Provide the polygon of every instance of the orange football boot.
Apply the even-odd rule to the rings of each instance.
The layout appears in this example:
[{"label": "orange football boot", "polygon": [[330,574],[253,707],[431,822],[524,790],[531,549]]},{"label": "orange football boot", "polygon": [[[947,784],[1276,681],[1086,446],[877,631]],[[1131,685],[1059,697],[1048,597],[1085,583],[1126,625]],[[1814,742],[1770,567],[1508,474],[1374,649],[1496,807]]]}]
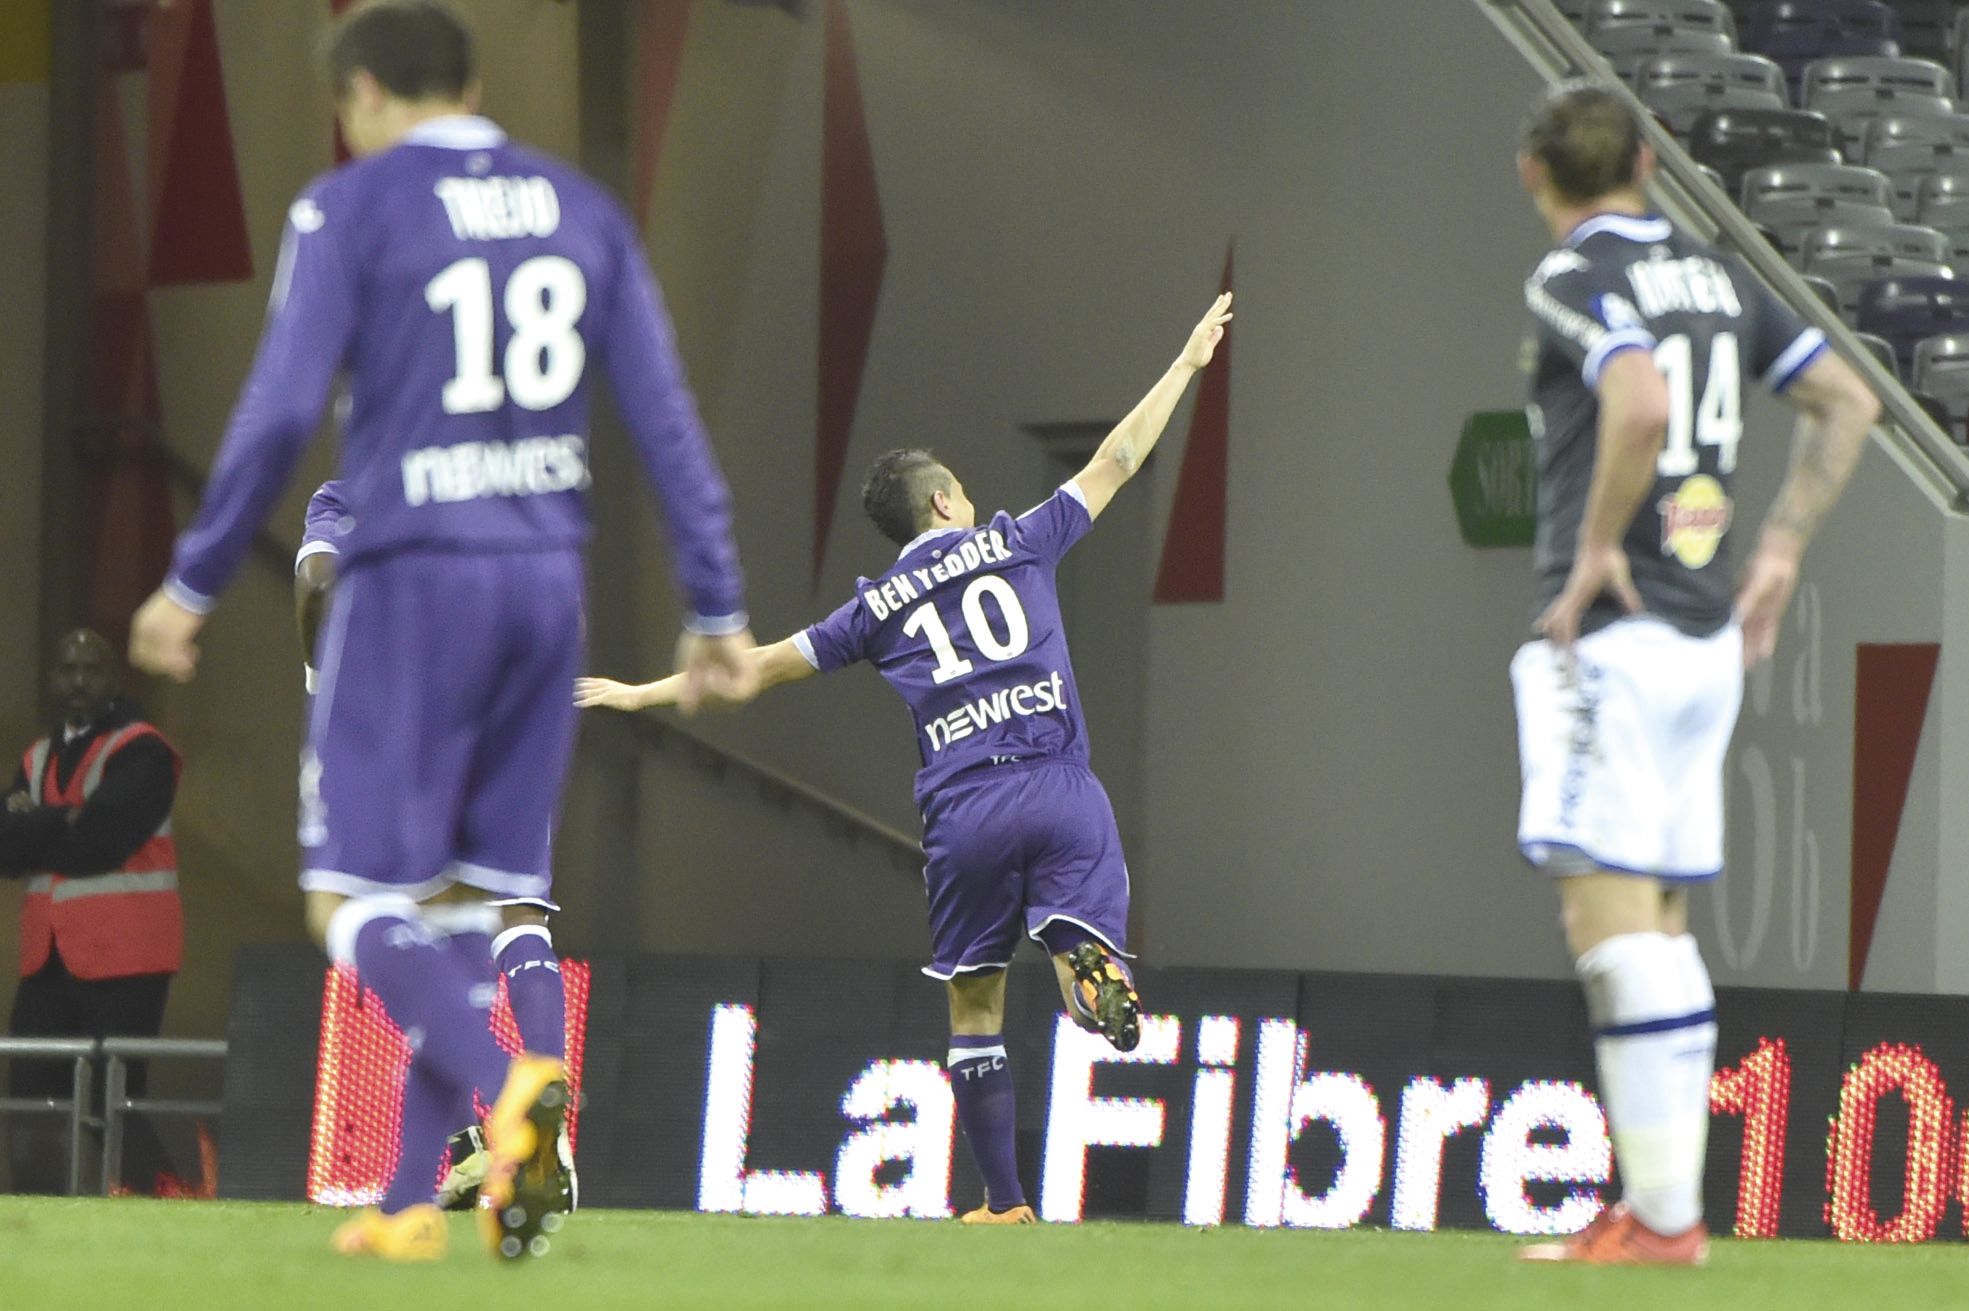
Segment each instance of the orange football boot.
[{"label": "orange football boot", "polygon": [[508,1261],[547,1253],[551,1235],[560,1229],[567,1205],[558,1146],[571,1098],[561,1060],[524,1054],[512,1062],[505,1083],[483,1127],[487,1169],[480,1190],[479,1228],[489,1251]]},{"label": "orange football boot", "polygon": [[1029,1205],[1016,1206],[1002,1212],[994,1212],[987,1205],[963,1214],[959,1221],[964,1224],[1005,1225],[1031,1225],[1039,1223],[1033,1210]]},{"label": "orange football boot", "polygon": [[374,1207],[365,1208],[336,1229],[331,1241],[335,1252],[348,1256],[375,1256],[393,1262],[416,1262],[441,1260],[448,1252],[449,1227],[445,1215],[434,1204],[418,1204],[394,1215],[385,1215]]},{"label": "orange football boot", "polygon": [[1633,1216],[1625,1203],[1616,1203],[1604,1209],[1585,1229],[1560,1242],[1537,1244],[1519,1249],[1519,1260],[1537,1262],[1565,1262],[1604,1265],[1702,1266],[1707,1263],[1709,1248],[1707,1228],[1700,1222],[1677,1235],[1658,1235]]}]

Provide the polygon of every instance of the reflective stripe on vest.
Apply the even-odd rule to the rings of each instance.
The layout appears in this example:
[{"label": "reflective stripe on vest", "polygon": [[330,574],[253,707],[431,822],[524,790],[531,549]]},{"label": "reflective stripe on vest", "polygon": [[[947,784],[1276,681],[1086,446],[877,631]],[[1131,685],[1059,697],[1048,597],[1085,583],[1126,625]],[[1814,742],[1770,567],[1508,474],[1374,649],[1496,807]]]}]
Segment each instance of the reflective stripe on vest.
[{"label": "reflective stripe on vest", "polygon": [[25,764],[28,779],[30,800],[37,806],[42,804],[43,779],[51,749],[51,739],[45,737],[36,742],[29,750]]},{"label": "reflective stripe on vest", "polygon": [[36,889],[30,884],[29,891],[49,891],[55,904],[96,896],[136,893],[176,891],[179,884],[175,869],[140,872],[118,872],[99,875],[64,878],[59,884],[47,889]]},{"label": "reflective stripe on vest", "polygon": [[[115,871],[69,878],[47,870],[34,873],[26,880],[21,910],[20,967],[23,978],[41,968],[58,946],[71,975],[86,980],[138,974],[173,973],[182,965],[183,931],[175,844],[168,814],[154,831]],[[86,806],[104,780],[109,759],[140,736],[163,736],[146,723],[131,723],[89,744],[75,774],[64,782],[54,777],[56,744],[52,736],[30,747],[26,761],[34,767],[30,786],[39,805]]]},{"label": "reflective stripe on vest", "polygon": [[109,758],[130,740],[151,731],[148,725],[141,723],[134,723],[126,726],[108,739],[96,753],[83,779],[82,786],[84,799],[92,796],[99,786]]}]

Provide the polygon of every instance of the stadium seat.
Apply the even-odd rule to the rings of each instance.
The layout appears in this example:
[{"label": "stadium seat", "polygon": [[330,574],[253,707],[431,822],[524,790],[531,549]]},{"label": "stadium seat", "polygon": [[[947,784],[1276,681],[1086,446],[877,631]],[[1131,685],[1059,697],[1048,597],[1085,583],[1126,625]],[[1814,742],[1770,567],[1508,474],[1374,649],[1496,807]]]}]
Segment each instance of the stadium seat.
[{"label": "stadium seat", "polygon": [[1953,440],[1959,443],[1965,441],[1963,426],[1952,417],[1949,407],[1943,400],[1910,387],[1909,395],[1936,423]]},{"label": "stadium seat", "polygon": [[1734,43],[1725,32],[1692,31],[1663,27],[1621,27],[1590,33],[1589,41],[1606,58],[1620,78],[1631,81],[1640,65],[1653,59],[1679,55],[1717,55],[1734,53]]},{"label": "stadium seat", "polygon": [[1885,339],[1872,334],[1856,332],[1855,337],[1880,363],[1888,373],[1898,375],[1898,369],[1893,346]]},{"label": "stadium seat", "polygon": [[1724,190],[1727,196],[1729,192],[1724,177],[1718,170],[1705,164],[1695,164],[1696,170],[1720,189]]},{"label": "stadium seat", "polygon": [[1892,192],[1889,203],[1904,222],[1916,218],[1922,179],[1940,173],[1969,172],[1969,115],[1940,115],[1892,116],[1877,118],[1869,125],[1862,155],[1866,165],[1888,176]]},{"label": "stadium seat", "polygon": [[1759,6],[1744,27],[1742,49],[1770,57],[1784,70],[1795,104],[1803,71],[1812,61],[1837,56],[1897,56],[1901,54],[1899,18],[1889,6],[1878,0],[1779,0]]},{"label": "stadium seat", "polygon": [[1969,167],[1958,173],[1940,173],[1922,178],[1915,221],[1948,232],[1959,226],[1969,224]]},{"label": "stadium seat", "polygon": [[1969,413],[1969,335],[1938,335],[1920,340],[1914,347],[1911,381],[1914,388],[1942,403],[1948,417],[1947,428],[1960,441]]},{"label": "stadium seat", "polygon": [[1965,160],[1963,173],[1933,175],[1923,180],[1923,199],[1918,208],[1924,215],[1920,225],[1942,232],[1948,244],[1950,264],[1958,277],[1969,276],[1969,160]]},{"label": "stadium seat", "polygon": [[1946,262],[1948,247],[1946,238],[1939,230],[1912,224],[1869,225],[1821,228],[1808,233],[1803,242],[1806,265],[1816,274],[1821,264],[1834,259],[1861,256],[1876,258],[1906,258]]},{"label": "stadium seat", "polygon": [[1781,71],[1773,62],[1751,55],[1723,55],[1719,56],[1671,56],[1649,60],[1638,67],[1634,81],[1641,99],[1678,136],[1686,135],[1698,117],[1707,110],[1730,108],[1787,108]]},{"label": "stadium seat", "polygon": [[1583,26],[1589,36],[1611,30],[1633,27],[1719,33],[1726,34],[1734,44],[1737,34],[1734,16],[1720,0],[1589,0]]},{"label": "stadium seat", "polygon": [[1901,36],[1900,19],[1891,6],[1878,0],[1767,0],[1755,7],[1744,32],[1745,47],[1762,50],[1762,43],[1774,37],[1804,34],[1831,40],[1854,36],[1898,41]]},{"label": "stadium seat", "polygon": [[1858,297],[1857,329],[1882,337],[1893,346],[1899,370],[1906,377],[1911,371],[1914,345],[1922,339],[1936,335],[1969,333],[1969,282],[1960,282],[1947,275],[1889,277],[1865,284]]},{"label": "stadium seat", "polygon": [[1901,30],[1900,41],[1905,53],[1925,58],[1948,59],[1952,57],[1957,20],[1957,5],[1954,0],[1894,0]]},{"label": "stadium seat", "polygon": [[1798,110],[1727,109],[1711,111],[1699,117],[1690,129],[1689,148],[1696,161],[1716,169],[1723,176],[1726,190],[1737,192],[1745,173],[1752,168],[1781,163],[1840,163],[1840,157],[1833,145],[1833,127],[1822,115]]},{"label": "stadium seat", "polygon": [[1948,115],[1954,113],[1954,77],[1945,67],[1927,60],[1874,57],[1843,57],[1814,61],[1804,72],[1801,107],[1825,114],[1840,128],[1840,147],[1850,162],[1860,162],[1867,125],[1881,117],[1925,114]]},{"label": "stadium seat", "polygon": [[1801,275],[1801,280],[1814,295],[1836,314],[1841,312],[1836,288],[1826,279],[1809,275]]},{"label": "stadium seat", "polygon": [[1805,235],[1801,263],[1806,272],[1828,279],[1837,289],[1842,312],[1851,313],[1858,309],[1860,290],[1871,281],[1888,278],[1952,274],[1946,238],[1938,231],[1906,225],[1889,225],[1885,227],[1819,229]]},{"label": "stadium seat", "polygon": [[1742,183],[1742,208],[1752,221],[1777,235],[1775,245],[1796,263],[1801,253],[1805,234],[1820,227],[1877,226],[1895,222],[1887,203],[1888,179],[1873,170],[1845,165],[1806,164],[1774,166],[1752,170]]}]

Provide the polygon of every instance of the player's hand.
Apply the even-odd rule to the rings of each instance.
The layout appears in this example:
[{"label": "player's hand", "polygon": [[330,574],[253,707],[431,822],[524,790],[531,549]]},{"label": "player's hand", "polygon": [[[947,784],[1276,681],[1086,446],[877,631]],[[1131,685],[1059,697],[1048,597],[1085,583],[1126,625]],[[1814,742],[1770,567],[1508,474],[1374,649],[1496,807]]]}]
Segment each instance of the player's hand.
[{"label": "player's hand", "polygon": [[1224,336],[1225,325],[1234,317],[1230,310],[1233,293],[1225,292],[1217,298],[1210,309],[1193,330],[1178,360],[1179,364],[1199,371],[1211,362],[1215,349]]},{"label": "player's hand", "polygon": [[1797,584],[1802,544],[1786,533],[1766,531],[1747,566],[1736,598],[1736,609],[1743,631],[1745,669],[1751,668],[1774,653],[1778,629]]},{"label": "player's hand", "polygon": [[677,702],[679,709],[688,716],[702,707],[734,706],[751,700],[761,690],[757,668],[750,656],[756,645],[749,629],[731,635],[709,636],[686,631],[679,639],[675,664],[683,680]]},{"label": "player's hand", "polygon": [[582,677],[575,680],[575,705],[579,708],[602,708],[623,711],[634,711],[644,708],[638,687],[606,678]]},{"label": "player's hand", "polygon": [[8,795],[6,799],[6,813],[18,815],[27,813],[35,809],[35,805],[30,795],[26,792],[16,792]]},{"label": "player's hand", "polygon": [[1559,647],[1569,649],[1578,638],[1581,621],[1586,612],[1603,593],[1610,593],[1628,614],[1639,613],[1644,607],[1632,580],[1629,564],[1624,552],[1617,547],[1607,548],[1582,548],[1575,557],[1574,565],[1561,592],[1534,623],[1534,630]]},{"label": "player's hand", "polygon": [[138,610],[131,622],[129,656],[130,664],[140,671],[169,678],[180,683],[189,682],[194,676],[200,652],[194,641],[206,618],[184,608],[160,591],[154,593]]}]

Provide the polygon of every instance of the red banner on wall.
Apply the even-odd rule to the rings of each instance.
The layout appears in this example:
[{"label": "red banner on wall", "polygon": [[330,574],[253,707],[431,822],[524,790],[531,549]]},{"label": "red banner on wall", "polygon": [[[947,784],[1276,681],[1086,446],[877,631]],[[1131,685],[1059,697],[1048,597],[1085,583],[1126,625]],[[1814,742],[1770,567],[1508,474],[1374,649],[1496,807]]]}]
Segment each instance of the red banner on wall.
[{"label": "red banner on wall", "polygon": [[[403,1093],[411,1055],[408,1044],[373,992],[360,986],[351,970],[331,966],[324,984],[315,1104],[311,1137],[307,1196],[317,1204],[362,1206],[377,1201],[395,1172],[400,1155]],[[578,1142],[579,1102],[586,1034],[591,971],[585,961],[561,961],[566,1007],[566,1061],[569,1086],[578,1096],[568,1122],[570,1140]],[[522,1048],[502,977],[491,1021],[494,1036],[504,1051],[516,1055]],[[441,1175],[443,1161],[435,1161],[433,1169]]]}]

